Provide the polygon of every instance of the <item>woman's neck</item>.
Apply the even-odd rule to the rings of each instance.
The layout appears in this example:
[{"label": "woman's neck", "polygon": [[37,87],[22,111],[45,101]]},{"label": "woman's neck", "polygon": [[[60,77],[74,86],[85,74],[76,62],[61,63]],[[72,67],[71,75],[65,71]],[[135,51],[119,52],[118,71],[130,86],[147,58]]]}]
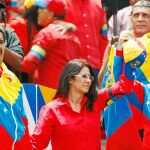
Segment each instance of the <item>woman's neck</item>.
[{"label": "woman's neck", "polygon": [[83,97],[83,95],[76,94],[70,93],[69,92],[68,99],[68,100],[73,110],[73,111],[78,112],[80,112],[81,108],[81,104]]},{"label": "woman's neck", "polygon": [[69,93],[68,97],[68,101],[75,104],[81,104],[83,97],[82,95]]}]

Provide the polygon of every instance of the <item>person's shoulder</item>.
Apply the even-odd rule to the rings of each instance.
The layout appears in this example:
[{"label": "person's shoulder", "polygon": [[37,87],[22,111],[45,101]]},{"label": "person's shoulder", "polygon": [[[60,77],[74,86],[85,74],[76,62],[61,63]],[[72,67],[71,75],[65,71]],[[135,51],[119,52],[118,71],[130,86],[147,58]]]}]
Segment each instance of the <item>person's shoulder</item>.
[{"label": "person's shoulder", "polygon": [[52,23],[48,25],[42,29],[37,33],[40,35],[44,35],[44,37],[46,37],[50,39],[61,39],[61,38],[65,36],[63,35],[62,35],[60,31],[53,28],[53,23]]},{"label": "person's shoulder", "polygon": [[117,15],[128,14],[126,13],[131,13],[132,9],[132,6],[128,6],[126,7],[125,7],[119,10]]},{"label": "person's shoulder", "polygon": [[13,36],[17,36],[17,35],[14,29],[13,28],[8,26],[9,27],[6,26],[5,30],[5,34],[6,38],[9,38]]},{"label": "person's shoulder", "polygon": [[5,31],[6,32],[10,33],[15,31],[14,30],[12,27],[8,26],[6,26]]},{"label": "person's shoulder", "polygon": [[62,98],[59,98],[55,99],[44,106],[47,108],[50,109],[55,109],[60,107],[61,106],[63,102],[62,103]]},{"label": "person's shoulder", "polygon": [[53,23],[49,24],[41,29],[40,31],[44,32],[44,31],[48,32],[52,32],[50,31],[54,28],[52,28],[52,24]]},{"label": "person's shoulder", "polygon": [[42,43],[44,42],[46,45],[49,44],[53,44],[51,43],[47,43],[47,41],[51,41],[55,39],[53,35],[54,33],[47,27],[43,27],[45,28],[40,29],[36,34],[34,37],[32,44],[33,42],[33,44],[38,42],[39,40],[41,44]]},{"label": "person's shoulder", "polygon": [[53,32],[49,25],[45,27],[44,27],[37,32],[37,35],[40,35],[51,36]]}]

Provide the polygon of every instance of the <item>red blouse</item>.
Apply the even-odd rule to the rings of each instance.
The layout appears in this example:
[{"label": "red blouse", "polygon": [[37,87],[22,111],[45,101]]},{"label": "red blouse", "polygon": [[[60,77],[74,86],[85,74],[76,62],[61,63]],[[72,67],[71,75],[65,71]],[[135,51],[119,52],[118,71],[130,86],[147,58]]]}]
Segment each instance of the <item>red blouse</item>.
[{"label": "red blouse", "polygon": [[47,105],[44,106],[41,110],[38,122],[37,121],[36,127],[33,134],[32,135],[31,140],[32,146],[36,149],[41,150],[45,148],[46,148],[50,141],[51,140],[52,149],[55,150],[100,150],[101,148],[100,141],[101,143],[100,122],[100,112],[105,106],[106,100],[109,99],[109,96],[106,89],[105,90],[101,90],[98,96],[98,100],[96,102],[94,106],[94,111],[90,112],[86,109],[85,105],[86,101],[86,97],[83,98],[81,106],[81,110],[78,114],[78,112],[73,111],[67,99],[61,98],[59,98],[55,100]]}]

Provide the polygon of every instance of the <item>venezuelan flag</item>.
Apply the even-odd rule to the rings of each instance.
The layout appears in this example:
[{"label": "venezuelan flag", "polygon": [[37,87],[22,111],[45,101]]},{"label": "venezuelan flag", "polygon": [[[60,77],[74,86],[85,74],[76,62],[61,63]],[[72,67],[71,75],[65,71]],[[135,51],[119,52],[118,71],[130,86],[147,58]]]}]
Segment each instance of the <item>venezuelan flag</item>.
[{"label": "venezuelan flag", "polygon": [[136,74],[136,79],[141,82],[145,84],[149,84],[150,82],[149,68],[150,66],[150,46],[149,42],[150,38],[150,33],[145,34],[142,38],[139,38],[139,40],[144,46],[146,48],[146,52],[147,54],[145,62],[141,67],[137,69]]},{"label": "venezuelan flag", "polygon": [[135,84],[134,89],[134,93],[131,93],[130,97],[127,99],[133,100],[134,98],[134,101],[132,101],[137,108],[142,112],[143,112],[143,121],[144,131],[143,146],[143,150],[149,150],[150,148],[150,135],[149,137],[150,133],[150,96],[149,98],[150,92],[150,84],[141,84],[141,83],[136,81]]},{"label": "venezuelan flag", "polygon": [[[32,124],[33,128],[30,130],[33,130],[34,126],[38,118],[41,107],[46,104],[53,100],[53,96],[54,97],[56,93],[56,89],[50,88],[45,86],[34,84],[23,84],[24,93],[23,94],[23,98],[25,102],[25,107],[28,112],[27,112],[28,114],[27,115],[30,120],[30,123],[33,122]],[[30,110],[30,114],[29,112]]]},{"label": "venezuelan flag", "polygon": [[[126,97],[124,96],[120,98],[114,98],[109,101],[109,104],[112,104],[106,108],[103,113],[105,125],[106,135],[107,140],[106,145],[106,149],[111,150],[128,150],[126,149],[133,150],[141,150],[142,148],[142,143],[138,134],[134,119],[133,118],[132,111],[131,111],[129,103]],[[115,56],[116,54],[115,47],[114,47],[111,49],[110,58],[107,68],[107,73],[106,71],[104,79],[105,84],[102,85],[106,87],[111,85],[115,82],[118,81],[120,75],[122,71],[122,66],[123,58],[119,57],[120,56]],[[115,101],[115,103],[112,102]]]},{"label": "venezuelan flag", "polygon": [[[128,47],[130,52],[130,50],[131,46],[133,50],[136,51],[141,48],[142,50],[146,51],[146,56],[145,61],[141,67],[136,70],[136,80],[140,81],[143,85],[141,87],[140,84],[136,82],[135,85],[134,91],[131,94],[127,95],[127,97],[131,104],[133,104],[142,114],[144,119],[150,119],[149,108],[148,110],[149,105],[147,105],[149,101],[146,97],[148,94],[149,96],[149,87],[150,86],[146,85],[150,83],[149,69],[150,65],[150,46],[149,41],[150,37],[150,33],[146,33],[142,38],[135,39],[137,40],[132,41],[132,44],[130,41],[130,45],[126,45],[127,49]],[[131,58],[131,55],[128,56]]]},{"label": "venezuelan flag", "polygon": [[34,61],[38,63],[43,60],[46,55],[46,51],[44,49],[37,45],[33,45],[30,52],[29,51],[30,58]]},{"label": "venezuelan flag", "polygon": [[136,70],[136,79],[141,82],[145,84],[149,84],[150,82],[149,68],[150,66],[150,53],[147,53],[146,59],[144,64],[139,68]]}]

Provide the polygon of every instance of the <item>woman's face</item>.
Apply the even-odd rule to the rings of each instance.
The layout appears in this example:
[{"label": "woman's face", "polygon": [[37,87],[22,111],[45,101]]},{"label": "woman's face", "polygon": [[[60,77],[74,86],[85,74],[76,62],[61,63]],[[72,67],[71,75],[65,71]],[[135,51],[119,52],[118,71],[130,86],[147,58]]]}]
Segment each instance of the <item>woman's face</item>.
[{"label": "woman's face", "polygon": [[38,11],[38,25],[42,26],[43,28],[46,24],[47,26],[47,23],[51,21],[53,16],[53,13],[47,9],[45,8],[39,8]]},{"label": "woman's face", "polygon": [[4,62],[3,61],[4,53],[5,50],[4,39],[3,35],[0,31],[0,63]]},{"label": "woman's face", "polygon": [[88,67],[83,67],[81,71],[76,75],[75,74],[73,79],[72,77],[69,82],[70,86],[69,89],[73,91],[75,94],[76,92],[85,95],[83,94],[88,93],[93,80],[95,79],[93,78],[95,77],[91,76],[90,71]]}]

